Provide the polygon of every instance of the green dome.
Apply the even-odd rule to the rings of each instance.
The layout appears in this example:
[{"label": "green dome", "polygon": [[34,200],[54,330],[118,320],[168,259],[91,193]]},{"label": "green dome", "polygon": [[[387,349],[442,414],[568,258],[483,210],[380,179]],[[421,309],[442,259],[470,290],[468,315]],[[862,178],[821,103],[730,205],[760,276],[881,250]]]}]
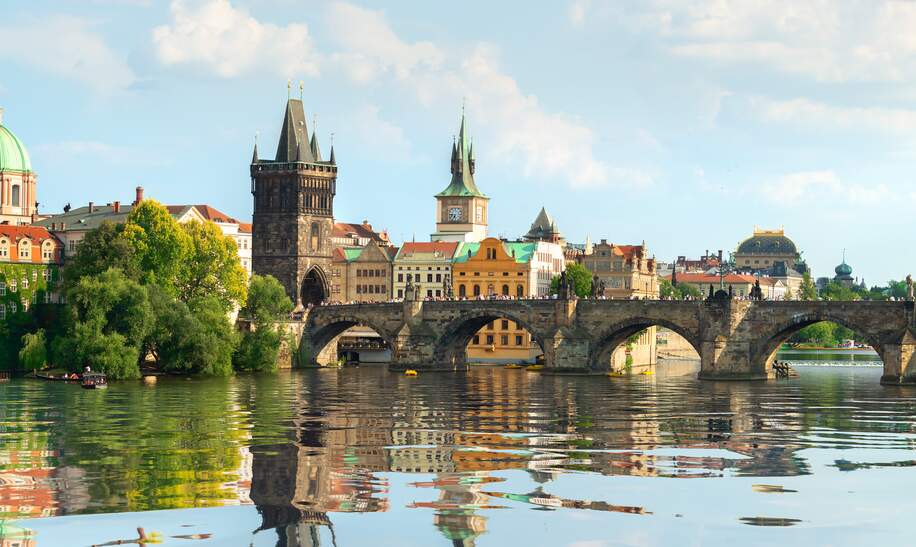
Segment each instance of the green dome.
[{"label": "green dome", "polygon": [[32,172],[32,169],[28,153],[24,145],[9,129],[0,124],[0,171]]},{"label": "green dome", "polygon": [[835,268],[835,272],[838,277],[846,277],[851,276],[852,272],[852,268],[844,262],[839,265]]}]

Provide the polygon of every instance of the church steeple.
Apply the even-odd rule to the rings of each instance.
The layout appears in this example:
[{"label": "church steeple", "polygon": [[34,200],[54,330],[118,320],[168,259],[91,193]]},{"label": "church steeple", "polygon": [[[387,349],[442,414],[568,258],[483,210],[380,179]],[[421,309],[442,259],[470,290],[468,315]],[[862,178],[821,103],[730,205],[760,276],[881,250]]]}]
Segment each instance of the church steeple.
[{"label": "church steeple", "polygon": [[[287,105],[275,160],[281,162],[306,162],[311,163],[315,161],[307,141],[309,133],[306,123],[302,101],[298,99],[288,99]],[[304,147],[299,145],[304,143]]]},{"label": "church steeple", "polygon": [[317,131],[313,131],[310,143],[310,148],[312,155],[317,163],[322,161],[317,135]]},{"label": "church steeple", "polygon": [[465,114],[462,110],[457,142],[453,142],[451,168],[452,177],[449,186],[437,195],[437,197],[462,196],[469,196],[486,197],[476,186],[473,176],[475,169],[474,165],[473,148],[467,135]]}]

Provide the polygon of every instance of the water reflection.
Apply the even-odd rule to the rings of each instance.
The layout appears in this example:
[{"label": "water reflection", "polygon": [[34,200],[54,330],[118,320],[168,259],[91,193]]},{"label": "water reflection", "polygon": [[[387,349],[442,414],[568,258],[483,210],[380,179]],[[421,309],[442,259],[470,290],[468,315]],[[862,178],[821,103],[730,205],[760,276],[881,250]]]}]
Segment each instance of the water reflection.
[{"label": "water reflection", "polygon": [[[245,530],[257,545],[298,546],[334,545],[357,525],[346,515],[358,513],[382,520],[396,517],[412,528],[434,532],[439,543],[474,545],[494,532],[494,524],[531,509],[560,516],[572,513],[632,519],[691,518],[690,507],[673,507],[664,492],[675,478],[689,478],[690,491],[709,490],[711,481],[732,482],[752,477],[795,479],[815,475],[830,484],[831,472],[907,472],[914,462],[896,452],[914,448],[914,392],[877,385],[880,370],[804,368],[799,379],[762,383],[705,383],[688,377],[619,379],[548,377],[521,371],[481,369],[462,374],[427,374],[411,379],[374,368],[315,371],[223,380],[166,380],[154,386],[115,384],[105,393],[19,379],[0,388],[0,518],[14,519],[79,514],[252,504],[260,521]],[[731,499],[804,499],[805,490],[757,481]],[[738,525],[792,525],[797,514],[747,518],[750,511],[730,517]],[[657,493],[651,496],[622,488],[621,476]],[[816,459],[824,450],[854,451],[847,458]],[[100,531],[97,543],[118,536]]]}]

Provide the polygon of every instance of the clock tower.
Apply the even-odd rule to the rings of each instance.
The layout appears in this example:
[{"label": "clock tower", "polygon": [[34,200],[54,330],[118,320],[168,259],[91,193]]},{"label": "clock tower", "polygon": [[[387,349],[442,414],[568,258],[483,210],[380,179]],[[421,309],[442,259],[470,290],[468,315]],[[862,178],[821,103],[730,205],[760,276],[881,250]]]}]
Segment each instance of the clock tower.
[{"label": "clock tower", "polygon": [[434,197],[437,201],[436,212],[436,233],[431,235],[431,241],[458,242],[477,242],[487,237],[488,209],[489,198],[479,191],[474,181],[475,165],[473,146],[467,139],[464,113],[462,113],[458,138],[453,144],[451,156],[451,180],[448,186]]}]

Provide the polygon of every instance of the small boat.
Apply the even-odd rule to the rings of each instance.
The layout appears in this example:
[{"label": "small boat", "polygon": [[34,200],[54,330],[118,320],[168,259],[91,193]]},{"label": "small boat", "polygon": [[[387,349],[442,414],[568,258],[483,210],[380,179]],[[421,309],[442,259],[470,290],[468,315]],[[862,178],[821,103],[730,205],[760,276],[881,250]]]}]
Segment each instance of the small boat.
[{"label": "small boat", "polygon": [[81,387],[85,389],[104,389],[108,387],[107,378],[104,374],[88,372],[82,375],[81,382]]},{"label": "small boat", "polygon": [[53,381],[70,382],[75,383],[80,381],[80,378],[69,374],[63,374],[60,376],[55,376],[48,374],[35,373],[34,377],[41,380],[49,381]]},{"label": "small boat", "polygon": [[543,365],[539,365],[535,364],[536,365],[530,365],[526,367],[525,366],[525,370],[530,371],[539,371],[543,369],[544,367]]},{"label": "small boat", "polygon": [[503,368],[510,369],[519,369],[523,368],[523,366],[519,364],[508,364]]},{"label": "small boat", "polygon": [[405,370],[405,376],[416,376],[418,375],[417,371],[412,369],[407,369],[409,370]]}]

